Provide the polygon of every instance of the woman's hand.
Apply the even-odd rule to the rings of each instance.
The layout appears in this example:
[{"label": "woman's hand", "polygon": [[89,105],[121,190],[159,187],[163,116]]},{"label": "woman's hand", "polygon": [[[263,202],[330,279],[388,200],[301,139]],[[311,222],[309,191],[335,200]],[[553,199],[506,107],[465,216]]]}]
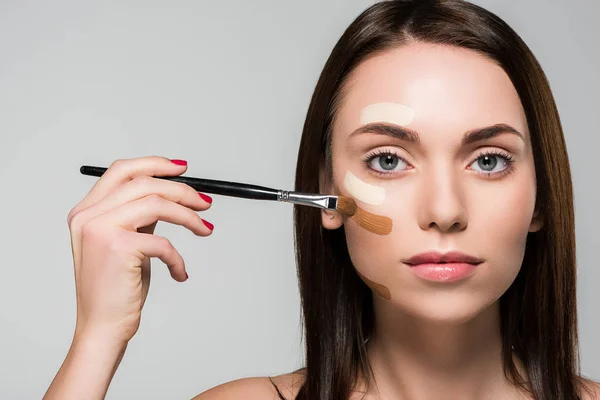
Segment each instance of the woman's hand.
[{"label": "woman's hand", "polygon": [[195,211],[203,211],[210,207],[211,199],[182,183],[153,178],[153,176],[176,176],[186,172],[186,163],[161,157],[146,157],[114,162],[96,183],[86,197],[69,212],[68,219],[74,264],[77,299],[77,320],[74,338],[66,358],[43,399],[103,399],[129,341],[138,330],[141,313],[150,285],[150,257],[158,257],[167,265],[173,278],[181,283],[187,279],[184,261],[168,239],[153,235],[158,220],[185,226],[199,236],[208,236],[212,231],[212,224],[202,220]]},{"label": "woman's hand", "polygon": [[109,337],[120,343],[126,344],[133,336],[139,327],[141,311],[148,293],[150,281],[150,257],[158,257],[167,265],[173,279],[183,283],[187,277],[184,260],[168,239],[153,234],[157,221],[164,221],[184,226],[199,236],[208,236],[212,231],[212,224],[203,221],[195,211],[203,211],[210,207],[211,199],[182,183],[153,178],[152,176],[176,176],[184,173],[187,168],[184,162],[172,161],[161,156],[115,161],[97,182],[85,198],[70,211],[68,218],[74,263],[77,298],[77,315],[76,334]]}]

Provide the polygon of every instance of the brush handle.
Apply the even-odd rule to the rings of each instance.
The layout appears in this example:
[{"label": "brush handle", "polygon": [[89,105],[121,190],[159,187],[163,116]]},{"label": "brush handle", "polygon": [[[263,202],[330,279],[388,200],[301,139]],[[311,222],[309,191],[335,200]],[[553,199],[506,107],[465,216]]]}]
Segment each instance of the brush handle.
[{"label": "brush handle", "polygon": [[[279,190],[260,186],[242,183],[214,180],[180,176],[167,176],[165,177],[155,177],[157,178],[186,184],[198,191],[214,194],[242,198],[260,200],[267,200],[278,201]],[[107,169],[103,167],[89,166],[84,165],[80,169],[81,174],[92,176],[101,177]]]}]

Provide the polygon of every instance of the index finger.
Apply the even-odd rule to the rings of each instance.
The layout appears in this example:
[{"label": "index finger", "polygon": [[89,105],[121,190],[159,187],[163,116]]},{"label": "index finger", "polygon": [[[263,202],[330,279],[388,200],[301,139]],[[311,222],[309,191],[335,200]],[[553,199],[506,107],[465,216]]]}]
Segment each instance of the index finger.
[{"label": "index finger", "polygon": [[135,178],[143,175],[152,176],[176,176],[184,173],[187,169],[187,162],[182,160],[172,159],[160,156],[148,156],[136,158],[115,160],[107,170],[94,185],[88,194],[72,209],[72,214],[78,211],[93,205],[102,199],[117,187]]}]

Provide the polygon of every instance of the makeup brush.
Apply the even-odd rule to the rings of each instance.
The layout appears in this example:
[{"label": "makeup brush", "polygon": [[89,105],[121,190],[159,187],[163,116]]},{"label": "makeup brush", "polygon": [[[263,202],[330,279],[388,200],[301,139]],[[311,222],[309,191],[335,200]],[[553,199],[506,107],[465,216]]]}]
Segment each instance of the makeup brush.
[{"label": "makeup brush", "polygon": [[[315,207],[339,212],[350,217],[356,213],[357,207],[353,199],[341,196],[303,193],[299,192],[282,190],[249,184],[181,176],[168,176],[155,178],[187,184],[198,191],[214,194],[242,198],[258,200],[265,200],[283,202]],[[92,176],[101,177],[107,169],[103,167],[89,166],[84,165],[80,169],[81,174]]]}]

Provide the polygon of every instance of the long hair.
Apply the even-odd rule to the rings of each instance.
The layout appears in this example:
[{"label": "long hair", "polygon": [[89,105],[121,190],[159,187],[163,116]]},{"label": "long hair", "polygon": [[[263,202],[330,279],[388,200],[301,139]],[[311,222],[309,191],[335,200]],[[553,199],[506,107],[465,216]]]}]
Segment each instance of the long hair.
[{"label": "long hair", "polygon": [[[299,191],[318,193],[320,168],[330,169],[329,149],[332,125],[347,76],[366,58],[413,41],[461,47],[475,51],[496,63],[507,73],[522,102],[531,136],[537,182],[536,206],[544,223],[542,230],[528,235],[523,265],[515,281],[500,300],[502,351],[505,376],[525,391],[528,383],[536,400],[580,399],[578,382],[579,362],[577,339],[575,235],[572,184],[566,147],[558,112],[545,74],[527,45],[503,20],[483,8],[462,0],[397,0],[377,3],[366,10],[348,27],[334,48],[321,73],[308,109],[298,155],[295,188]],[[306,207],[294,207],[294,222],[297,268],[301,298],[305,346],[305,378],[296,399],[309,400],[346,400],[359,376],[372,378],[364,343],[371,333],[374,321],[371,291],[359,278],[350,260],[343,230],[322,230],[319,210]],[[529,379],[520,376],[513,360],[513,353],[524,363]]]}]

